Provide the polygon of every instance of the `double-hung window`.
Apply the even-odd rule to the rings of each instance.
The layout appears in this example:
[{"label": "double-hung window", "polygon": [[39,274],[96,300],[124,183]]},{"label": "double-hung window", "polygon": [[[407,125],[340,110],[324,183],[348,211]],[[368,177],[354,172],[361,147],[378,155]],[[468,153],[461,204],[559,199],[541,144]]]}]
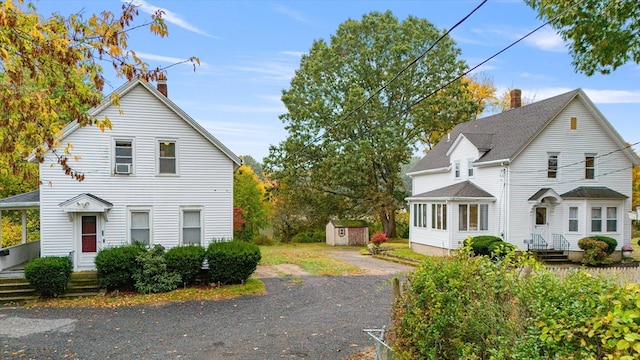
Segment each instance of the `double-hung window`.
[{"label": "double-hung window", "polygon": [[158,174],[167,175],[173,175],[178,174],[177,142],[174,140],[160,140],[158,143]]},{"label": "double-hung window", "polygon": [[414,204],[414,220],[413,225],[416,227],[427,227],[427,205],[425,204]]},{"label": "double-hung window", "polygon": [[569,208],[569,229],[568,227],[569,232],[576,232],[579,230],[578,207],[572,206],[570,207]]},{"label": "double-hung window", "polygon": [[192,244],[202,244],[203,231],[202,230],[202,208],[183,208],[181,212],[181,239],[183,245]]},{"label": "double-hung window", "polygon": [[114,143],[114,155],[113,162],[114,166],[113,173],[119,175],[128,175],[133,173],[133,153],[134,155],[133,141],[130,139],[115,139],[113,145]]},{"label": "double-hung window", "polygon": [[585,154],[585,179],[594,179],[595,177],[595,155],[591,154],[587,154],[586,156]]},{"label": "double-hung window", "polygon": [[152,242],[151,233],[151,212],[150,208],[129,208],[129,237],[130,243],[138,242],[149,246]]},{"label": "double-hung window", "polygon": [[460,178],[461,174],[461,164],[459,160],[456,160],[454,163],[455,178]]},{"label": "double-hung window", "polygon": [[472,177],[474,176],[473,159],[468,159],[467,164],[468,177]]},{"label": "double-hung window", "polygon": [[600,207],[592,207],[591,210],[591,231],[594,232],[602,232],[602,208]]},{"label": "double-hung window", "polygon": [[488,230],[488,204],[459,204],[459,211],[458,215],[459,229],[461,231],[475,231],[479,230],[483,231]]},{"label": "double-hung window", "polygon": [[547,178],[550,179],[555,179],[557,178],[558,166],[558,154],[556,153],[550,153],[549,155],[548,153],[547,170]]},{"label": "double-hung window", "polygon": [[606,210],[606,231],[609,232],[617,232],[617,207],[607,207]]}]

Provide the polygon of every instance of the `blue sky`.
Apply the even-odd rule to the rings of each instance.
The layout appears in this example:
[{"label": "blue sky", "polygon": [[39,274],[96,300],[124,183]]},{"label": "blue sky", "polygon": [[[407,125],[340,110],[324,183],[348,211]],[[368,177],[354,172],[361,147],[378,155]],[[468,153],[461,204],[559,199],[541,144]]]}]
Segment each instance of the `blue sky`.
[{"label": "blue sky", "polygon": [[[250,155],[260,162],[268,154],[269,144],[277,144],[286,138],[284,125],[277,116],[287,111],[280,99],[282,89],[288,88],[290,80],[298,66],[301,54],[307,53],[315,39],[328,40],[341,23],[349,19],[359,19],[368,12],[390,10],[401,20],[411,15],[427,19],[439,28],[450,28],[479,4],[480,0],[376,1],[340,1],[336,0],[310,1],[189,1],[133,0],[141,6],[140,17],[145,19],[157,8],[165,8],[169,32],[167,39],[154,36],[143,28],[130,34],[129,45],[151,66],[163,67],[195,55],[203,62],[194,72],[191,65],[174,66],[168,70],[168,92],[171,99],[238,155]],[[628,143],[640,142],[640,64],[626,64],[610,75],[596,75],[589,77],[574,72],[564,42],[548,25],[479,69],[492,78],[500,94],[505,88],[521,88],[525,102],[538,101],[579,87],[584,89],[586,93]],[[472,67],[542,24],[535,12],[520,1],[491,0],[450,34],[462,51],[462,58]],[[86,15],[106,10],[118,12],[124,2],[116,0],[101,1],[43,0],[35,4],[42,15],[54,12],[65,14],[81,12]],[[110,92],[122,84],[124,80],[108,75],[109,83],[104,92]],[[635,149],[640,153],[640,144]]]}]

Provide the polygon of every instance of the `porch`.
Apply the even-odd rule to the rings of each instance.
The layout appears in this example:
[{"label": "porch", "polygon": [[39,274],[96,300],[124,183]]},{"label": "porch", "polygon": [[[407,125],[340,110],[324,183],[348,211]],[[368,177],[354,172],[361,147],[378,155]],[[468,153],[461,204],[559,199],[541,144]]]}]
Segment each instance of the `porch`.
[{"label": "porch", "polygon": [[540,234],[531,233],[531,239],[526,239],[525,242],[528,251],[534,254],[537,259],[546,263],[563,263],[570,262],[569,255],[570,242],[561,234],[552,234],[552,242],[550,243]]},{"label": "porch", "polygon": [[[40,206],[39,195],[39,190],[29,192],[5,198],[0,200],[0,273],[10,273],[10,270],[16,268],[32,259],[40,256],[40,239],[28,242],[27,223],[27,210],[39,210]],[[19,244],[2,248],[2,211],[13,210],[21,212],[21,243]]]}]

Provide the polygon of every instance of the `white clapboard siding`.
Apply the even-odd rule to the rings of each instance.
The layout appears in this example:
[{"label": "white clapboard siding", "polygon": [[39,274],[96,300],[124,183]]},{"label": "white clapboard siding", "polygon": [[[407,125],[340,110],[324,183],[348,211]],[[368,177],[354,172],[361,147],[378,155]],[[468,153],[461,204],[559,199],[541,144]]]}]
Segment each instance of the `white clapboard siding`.
[{"label": "white clapboard siding", "polygon": [[[108,116],[112,124],[112,130],[101,131],[95,127],[79,128],[66,137],[59,148],[63,150],[67,143],[73,144],[72,154],[81,157],[78,161],[70,159],[69,163],[72,168],[85,174],[85,180],[81,182],[72,179],[64,174],[59,166],[55,165],[55,156],[47,154],[47,161],[40,166],[41,185],[41,217],[42,255],[63,255],[74,249],[72,241],[73,231],[69,218],[62,210],[59,204],[82,193],[90,193],[112,203],[113,207],[107,214],[108,221],[105,226],[105,246],[119,245],[128,241],[127,206],[151,207],[153,243],[171,247],[179,244],[179,219],[181,206],[201,207],[204,212],[203,226],[205,245],[213,239],[232,238],[233,175],[234,161],[198,132],[142,85],[138,85],[120,99],[120,107],[108,106],[97,117]],[[156,176],[157,145],[159,140],[177,141],[177,152],[179,172],[177,176]],[[113,141],[117,139],[132,139],[134,143],[134,173],[130,175],[113,175]]]}]

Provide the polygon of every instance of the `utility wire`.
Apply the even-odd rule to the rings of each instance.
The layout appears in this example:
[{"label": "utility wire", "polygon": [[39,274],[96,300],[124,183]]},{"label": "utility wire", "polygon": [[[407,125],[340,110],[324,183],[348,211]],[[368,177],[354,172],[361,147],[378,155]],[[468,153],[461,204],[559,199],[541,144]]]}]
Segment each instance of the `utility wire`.
[{"label": "utility wire", "polygon": [[[593,156],[594,160],[611,155],[618,152],[623,151],[636,145],[640,144],[640,141],[632,144],[628,144],[624,147],[619,149],[613,150],[607,153],[599,155]],[[531,173],[546,172],[550,169],[546,168],[547,169],[527,170],[515,171],[511,171],[511,173]],[[564,168],[571,167],[575,165],[579,165],[584,163],[588,160],[584,160],[556,167],[557,170]]]},{"label": "utility wire", "polygon": [[[600,174],[595,174],[594,179],[617,173],[628,170],[632,169],[636,166],[629,166],[610,171]],[[553,186],[557,185],[573,183],[578,182],[583,182],[586,180],[582,178],[578,179],[557,182],[553,181],[549,181]],[[518,187],[530,187],[534,184],[527,184],[519,183],[517,184],[509,181],[509,186]],[[540,185],[540,183],[536,181],[535,185]]]}]

